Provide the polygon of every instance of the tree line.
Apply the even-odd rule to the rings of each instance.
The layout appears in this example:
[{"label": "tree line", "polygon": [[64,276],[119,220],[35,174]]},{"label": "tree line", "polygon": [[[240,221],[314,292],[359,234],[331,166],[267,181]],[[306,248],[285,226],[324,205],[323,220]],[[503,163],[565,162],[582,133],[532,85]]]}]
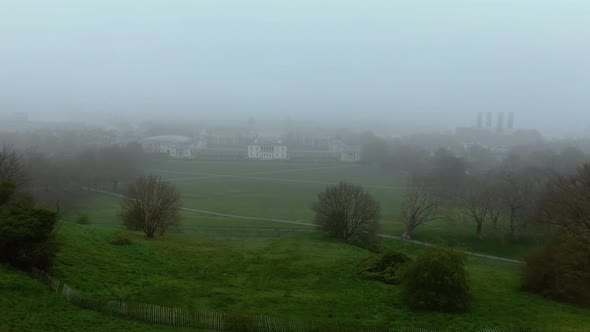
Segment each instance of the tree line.
[{"label": "tree line", "polygon": [[28,192],[41,204],[59,211],[66,209],[74,209],[86,195],[80,188],[85,187],[115,191],[120,191],[124,188],[123,183],[129,183],[142,173],[141,167],[147,158],[138,144],[133,143],[124,145],[112,145],[100,147],[88,147],[77,150],[70,154],[52,154],[34,149],[28,149],[17,151],[12,145],[2,145],[0,152],[0,180],[13,179],[19,186],[20,190]]},{"label": "tree line", "polygon": [[[550,158],[550,151],[539,150],[528,153],[512,151],[502,160],[475,171],[467,160],[441,148],[430,155],[425,155],[412,148],[398,146],[405,154],[414,156],[421,166],[414,165],[406,169],[410,181],[399,210],[399,221],[406,226],[402,236],[409,238],[416,228],[438,219],[449,219],[456,210],[474,225],[474,237],[481,239],[485,236],[484,226],[498,228],[501,221],[505,224],[507,237],[514,241],[524,227],[535,227],[543,231],[547,240],[543,246],[533,249],[525,255],[521,279],[523,289],[556,299],[588,306],[590,301],[590,163],[585,163],[587,156],[582,152],[573,148],[565,148],[559,153]],[[362,187],[344,183],[329,187],[318,196],[318,201],[314,207],[316,224],[331,236],[350,242],[371,243],[379,226],[379,205]],[[413,164],[406,161],[396,161],[398,170]],[[395,167],[390,163],[380,163],[379,167]],[[383,141],[377,145],[383,148]],[[549,159],[553,162],[544,164]]]},{"label": "tree line", "polygon": [[12,146],[4,145],[0,150],[0,261],[25,269],[33,267],[45,269],[51,265],[51,261],[59,247],[55,237],[54,228],[63,212],[63,206],[71,207],[84,191],[80,191],[80,186],[91,186],[95,188],[105,186],[110,190],[117,191],[121,182],[128,184],[127,195],[122,203],[120,215],[125,226],[130,229],[143,231],[149,239],[157,233],[162,234],[170,227],[177,225],[180,219],[181,197],[175,187],[156,176],[141,176],[141,163],[144,159],[141,149],[135,144],[121,146],[112,146],[86,149],[69,158],[50,156],[34,151],[17,152]]}]

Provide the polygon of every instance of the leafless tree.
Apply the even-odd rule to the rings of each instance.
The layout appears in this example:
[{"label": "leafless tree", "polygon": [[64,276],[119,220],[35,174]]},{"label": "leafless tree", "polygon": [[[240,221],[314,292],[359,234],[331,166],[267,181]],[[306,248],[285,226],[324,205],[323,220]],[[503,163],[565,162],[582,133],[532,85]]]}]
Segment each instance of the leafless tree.
[{"label": "leafless tree", "polygon": [[590,245],[590,164],[587,164],[580,168],[576,176],[563,177],[551,183],[543,197],[540,201],[539,208],[540,215],[538,219],[542,222],[558,227],[579,239]]},{"label": "leafless tree", "polygon": [[170,227],[178,225],[180,220],[181,198],[180,194],[174,186],[157,176],[150,175],[141,177],[129,186],[128,193],[122,204],[121,211],[121,217],[126,227],[130,229],[143,230],[148,238],[152,238],[157,231],[161,236]]},{"label": "leafless tree", "polygon": [[525,206],[526,202],[525,200],[528,189],[528,186],[526,182],[521,181],[514,176],[508,173],[505,178],[505,183],[503,195],[503,199],[508,209],[509,221],[509,233],[510,237],[514,237],[517,229],[517,215],[520,210]]},{"label": "leafless tree", "polygon": [[0,153],[0,181],[13,181],[17,184],[22,184],[25,180],[25,173],[24,166],[20,157],[11,145],[4,144]]},{"label": "leafless tree", "polygon": [[507,211],[509,224],[508,236],[514,238],[518,229],[523,223],[534,207],[543,189],[551,177],[539,168],[529,167],[515,172],[507,172],[502,175],[499,192],[500,198]]},{"label": "leafless tree", "polygon": [[406,229],[402,236],[409,239],[413,231],[418,227],[441,217],[440,212],[441,204],[440,200],[435,197],[422,188],[408,188],[401,206],[401,221],[405,226]]},{"label": "leafless tree", "polygon": [[489,218],[492,223],[494,229],[496,230],[497,228],[498,222],[500,219],[502,212],[501,208],[499,204],[499,200],[497,197],[493,197],[491,202],[489,210]]},{"label": "leafless tree", "polygon": [[313,209],[315,213],[314,223],[333,237],[348,241],[355,239],[359,239],[370,242],[376,234],[378,227],[378,222],[380,215],[380,208],[378,202],[366,191],[361,187],[343,182],[336,185],[329,186],[322,192],[318,196],[318,201],[314,204]]},{"label": "leafless tree", "polygon": [[483,224],[488,216],[491,214],[492,206],[492,197],[491,192],[488,187],[480,183],[471,186],[467,191],[464,198],[464,211],[471,220],[476,223],[476,236],[479,240],[483,238],[482,229],[483,231]]}]

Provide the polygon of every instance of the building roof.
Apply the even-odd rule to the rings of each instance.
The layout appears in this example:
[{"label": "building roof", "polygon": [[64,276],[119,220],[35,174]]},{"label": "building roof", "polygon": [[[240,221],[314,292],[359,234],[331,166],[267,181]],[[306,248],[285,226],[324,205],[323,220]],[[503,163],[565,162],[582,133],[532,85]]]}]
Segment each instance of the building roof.
[{"label": "building roof", "polygon": [[256,138],[250,145],[285,145],[281,139],[273,137],[258,137],[260,138]]},{"label": "building roof", "polygon": [[152,143],[167,143],[172,144],[187,143],[191,140],[189,137],[173,135],[163,135],[159,136],[155,136],[144,138],[140,140],[141,142]]}]

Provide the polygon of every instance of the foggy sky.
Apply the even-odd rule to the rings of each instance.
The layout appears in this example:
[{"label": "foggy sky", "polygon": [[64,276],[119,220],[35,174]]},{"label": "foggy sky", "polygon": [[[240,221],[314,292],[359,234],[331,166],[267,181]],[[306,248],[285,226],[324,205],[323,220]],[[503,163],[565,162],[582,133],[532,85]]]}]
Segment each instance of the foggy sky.
[{"label": "foggy sky", "polygon": [[254,117],[280,121],[287,117],[349,123],[362,120],[394,125],[416,125],[448,127],[473,124],[477,111],[516,111],[518,127],[535,127],[551,132],[575,132],[590,127],[590,1],[544,0],[295,0],[50,0],[0,0],[0,112],[26,111],[35,117],[63,119],[71,115],[101,117],[113,115],[136,118],[141,114],[150,118],[169,116],[189,119]]}]

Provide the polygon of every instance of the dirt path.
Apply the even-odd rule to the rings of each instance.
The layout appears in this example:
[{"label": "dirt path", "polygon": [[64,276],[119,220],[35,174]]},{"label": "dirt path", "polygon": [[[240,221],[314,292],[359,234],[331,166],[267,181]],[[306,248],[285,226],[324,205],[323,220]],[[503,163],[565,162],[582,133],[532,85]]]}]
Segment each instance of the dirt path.
[{"label": "dirt path", "polygon": [[[313,223],[301,221],[296,221],[280,219],[255,217],[223,213],[219,212],[189,208],[181,208],[185,211],[203,214],[212,215],[236,219],[263,221],[310,226],[311,227],[315,226]],[[471,256],[512,263],[519,264],[523,262],[513,259],[491,255],[468,251],[464,252]],[[379,237],[400,241],[407,242],[423,246],[433,246],[434,244],[427,242],[404,238],[400,236],[385,234],[378,234]],[[120,198],[124,198],[126,196],[116,193],[84,187],[80,187],[84,190],[95,192]],[[242,230],[269,230],[269,228],[245,228]],[[296,229],[282,229],[286,231],[293,231]],[[228,228],[227,229],[239,230],[240,229]],[[204,230],[208,228],[200,228]],[[199,229],[196,226],[195,229]]]}]

